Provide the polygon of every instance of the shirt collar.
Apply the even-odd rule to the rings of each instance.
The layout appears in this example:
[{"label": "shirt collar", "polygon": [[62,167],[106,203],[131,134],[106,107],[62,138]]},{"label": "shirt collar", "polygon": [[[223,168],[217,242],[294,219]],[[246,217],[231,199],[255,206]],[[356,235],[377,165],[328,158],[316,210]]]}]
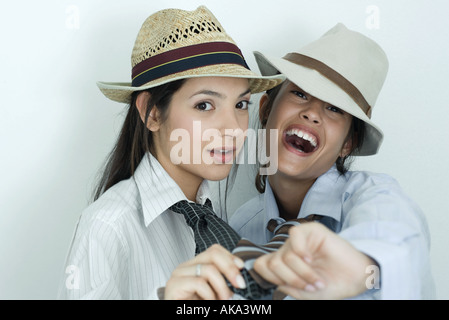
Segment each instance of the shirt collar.
[{"label": "shirt collar", "polygon": [[312,186],[306,195],[297,218],[302,218],[312,214],[316,214],[331,218],[340,223],[341,217],[341,206],[343,198],[344,187],[347,183],[347,179],[344,175],[340,174],[334,165],[324,174],[319,177]]},{"label": "shirt collar", "polygon": [[[148,152],[142,159],[134,174],[134,179],[140,194],[143,216],[146,227],[157,217],[174,204],[182,200],[188,200],[181,189],[165,170],[156,158]],[[211,189],[208,181],[204,180],[200,186],[195,200],[200,204],[204,204],[211,195]]]},{"label": "shirt collar", "polygon": [[[341,204],[343,197],[344,186],[348,179],[343,175],[340,174],[334,164],[334,166],[318,178],[309,190],[306,195],[297,217],[299,218],[303,218],[311,214],[316,214],[331,218],[340,223],[341,217]],[[267,178],[266,181],[266,186],[264,194],[265,214],[265,225],[266,227],[270,219],[280,219],[275,197]]]}]

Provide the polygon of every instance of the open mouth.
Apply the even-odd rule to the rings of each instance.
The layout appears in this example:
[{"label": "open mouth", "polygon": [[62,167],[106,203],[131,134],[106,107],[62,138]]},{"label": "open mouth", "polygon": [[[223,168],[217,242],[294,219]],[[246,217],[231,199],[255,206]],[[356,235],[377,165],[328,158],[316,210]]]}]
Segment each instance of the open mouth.
[{"label": "open mouth", "polygon": [[318,144],[318,138],[310,133],[297,128],[293,128],[285,131],[285,142],[290,146],[301,153],[306,154],[314,152],[317,148]]},{"label": "open mouth", "polygon": [[217,148],[210,150],[210,154],[211,158],[213,158],[215,163],[228,163],[232,161],[233,160],[236,149],[235,147],[232,147],[228,148]]}]

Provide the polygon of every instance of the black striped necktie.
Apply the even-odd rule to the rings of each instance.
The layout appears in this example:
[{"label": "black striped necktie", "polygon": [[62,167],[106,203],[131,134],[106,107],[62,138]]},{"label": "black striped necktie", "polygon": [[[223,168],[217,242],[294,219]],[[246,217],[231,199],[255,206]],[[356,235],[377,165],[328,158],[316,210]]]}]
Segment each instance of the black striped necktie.
[{"label": "black striped necktie", "polygon": [[193,230],[196,247],[195,254],[198,254],[204,251],[213,244],[220,244],[244,261],[246,267],[241,272],[247,286],[245,289],[234,288],[228,281],[228,286],[236,293],[247,299],[260,299],[266,297],[271,296],[276,288],[274,284],[268,282],[255,272],[253,268],[254,261],[260,256],[277,250],[285,241],[288,237],[288,229],[293,226],[307,221],[316,220],[317,216],[313,215],[305,219],[297,219],[289,221],[279,225],[276,220],[269,220],[268,229],[274,233],[273,239],[265,245],[256,245],[246,239],[241,238],[235,230],[233,229],[213,212],[210,200],[206,201],[205,205],[183,200],[170,207],[171,211],[184,215],[186,222]]},{"label": "black striped necktie", "polygon": [[211,203],[209,199],[207,199],[205,204],[203,205],[185,200],[180,201],[173,205],[170,209],[177,213],[183,214],[187,223],[193,230],[196,247],[195,254],[198,254],[204,251],[212,245],[218,243],[230,251],[235,247],[237,243],[241,238],[228,224],[216,215],[213,211]]}]

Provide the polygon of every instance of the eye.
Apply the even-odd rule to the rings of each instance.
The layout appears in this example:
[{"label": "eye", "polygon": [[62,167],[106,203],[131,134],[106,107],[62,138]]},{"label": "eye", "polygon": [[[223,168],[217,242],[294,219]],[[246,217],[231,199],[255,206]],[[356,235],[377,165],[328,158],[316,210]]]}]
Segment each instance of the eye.
[{"label": "eye", "polygon": [[307,100],[307,98],[306,94],[301,91],[294,90],[290,92],[294,93],[293,94],[301,98],[302,99]]},{"label": "eye", "polygon": [[213,107],[211,103],[207,102],[201,102],[196,105],[195,104],[195,108],[199,110],[200,111],[209,111],[213,109]]},{"label": "eye", "polygon": [[343,114],[345,113],[339,108],[331,105],[327,107],[327,109],[333,112]]},{"label": "eye", "polygon": [[239,101],[241,102],[237,103],[236,108],[239,109],[244,110],[248,110],[249,105],[251,104],[250,102],[245,100],[246,101]]}]

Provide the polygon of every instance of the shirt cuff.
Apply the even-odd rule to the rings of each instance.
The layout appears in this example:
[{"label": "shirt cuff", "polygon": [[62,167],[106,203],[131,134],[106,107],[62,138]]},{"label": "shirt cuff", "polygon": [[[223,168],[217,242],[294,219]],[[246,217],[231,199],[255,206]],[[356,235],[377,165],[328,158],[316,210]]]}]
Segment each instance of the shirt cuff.
[{"label": "shirt cuff", "polygon": [[[408,278],[410,274],[405,270],[408,270],[409,257],[406,251],[399,246],[377,241],[362,240],[350,241],[356,248],[377,262],[380,268],[376,271],[377,266],[373,267],[368,266],[365,271],[367,275],[366,284],[368,291],[379,291],[371,289],[380,289],[380,299],[387,300],[406,299],[410,299],[410,293],[414,290],[411,279]],[[380,288],[380,282],[382,285]]]}]

